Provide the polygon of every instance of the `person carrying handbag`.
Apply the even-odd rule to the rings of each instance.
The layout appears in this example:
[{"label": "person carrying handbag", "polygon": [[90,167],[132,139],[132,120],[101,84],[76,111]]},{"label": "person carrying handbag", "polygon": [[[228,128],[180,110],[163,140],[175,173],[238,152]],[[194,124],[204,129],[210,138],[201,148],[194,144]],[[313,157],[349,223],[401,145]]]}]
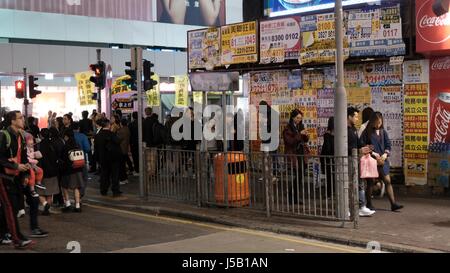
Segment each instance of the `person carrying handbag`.
[{"label": "person carrying handbag", "polygon": [[[367,126],[361,137],[361,142],[362,146],[370,145],[371,151],[365,154],[370,154],[377,162],[379,177],[386,185],[386,190],[391,206],[392,211],[402,210],[403,206],[396,203],[393,188],[391,183],[391,179],[389,174],[390,170],[390,163],[388,159],[391,149],[391,143],[388,135],[386,131],[383,127],[383,118],[381,112],[375,112],[371,117]],[[373,209],[371,200],[372,194],[372,188],[368,185],[366,193],[367,205],[368,209]]]}]

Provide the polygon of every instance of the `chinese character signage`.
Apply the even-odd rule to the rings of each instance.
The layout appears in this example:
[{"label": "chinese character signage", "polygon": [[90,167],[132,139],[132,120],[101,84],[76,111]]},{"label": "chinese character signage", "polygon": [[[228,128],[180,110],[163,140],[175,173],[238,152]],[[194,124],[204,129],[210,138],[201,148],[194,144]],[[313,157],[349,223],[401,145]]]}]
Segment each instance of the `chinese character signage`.
[{"label": "chinese character signage", "polygon": [[222,65],[226,65],[244,63],[253,63],[257,61],[258,57],[257,25],[255,20],[250,22],[230,25],[221,27],[221,61]]},{"label": "chinese character signage", "polygon": [[87,72],[83,72],[77,73],[75,74],[75,78],[77,82],[80,105],[89,105],[96,104],[96,101],[92,100],[92,96],[95,88],[94,82],[93,84],[89,79],[91,77],[92,73],[91,71],[85,71]]},{"label": "chinese character signage", "polygon": [[291,18],[263,21],[260,22],[260,64],[275,63],[281,63],[288,59],[297,59],[299,55],[300,45],[300,17],[291,17]]},{"label": "chinese character signage", "polygon": [[183,75],[185,76],[175,76],[175,106],[180,106],[185,107],[189,105],[188,98],[188,89],[189,79],[187,75]]},{"label": "chinese character signage", "polygon": [[429,139],[428,135],[429,117],[429,64],[428,60],[420,60],[418,61],[408,61],[403,64],[404,75],[404,155],[405,161],[404,166],[405,180],[407,185],[425,185],[427,182],[428,149]]},{"label": "chinese character signage", "polygon": [[152,107],[153,106],[159,107],[160,105],[160,77],[156,74],[155,73],[152,77],[153,80],[157,82],[153,89],[147,91],[146,94],[147,94],[148,106]]},{"label": "chinese character signage", "polygon": [[188,63],[189,69],[206,68],[211,69],[217,66],[220,66],[220,28],[211,28],[205,29],[192,31],[188,32]]}]

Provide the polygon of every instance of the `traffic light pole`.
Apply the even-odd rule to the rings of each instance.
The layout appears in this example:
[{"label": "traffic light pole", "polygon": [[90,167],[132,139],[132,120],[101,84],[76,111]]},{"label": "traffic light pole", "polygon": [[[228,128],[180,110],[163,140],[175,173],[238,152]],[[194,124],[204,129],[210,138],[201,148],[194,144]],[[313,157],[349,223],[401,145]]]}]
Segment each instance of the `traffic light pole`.
[{"label": "traffic light pole", "polygon": [[144,154],[143,139],[143,133],[142,135],[143,127],[143,121],[142,123],[143,114],[142,89],[143,91],[142,76],[142,48],[131,48],[131,61],[132,67],[136,72],[137,89],[138,111],[138,136],[139,170],[139,180],[140,198],[144,197],[144,163],[143,158]]},{"label": "traffic light pole", "polygon": [[28,116],[28,107],[29,103],[28,99],[27,84],[27,75],[26,68],[23,68],[24,76],[24,80],[23,78],[24,84],[24,115],[26,119]]},{"label": "traffic light pole", "polygon": [[[101,111],[101,89],[99,88],[97,88],[98,92],[97,90],[97,111],[99,114],[103,113]],[[96,50],[97,54],[97,62],[100,62],[101,60],[101,49],[98,49]]]}]

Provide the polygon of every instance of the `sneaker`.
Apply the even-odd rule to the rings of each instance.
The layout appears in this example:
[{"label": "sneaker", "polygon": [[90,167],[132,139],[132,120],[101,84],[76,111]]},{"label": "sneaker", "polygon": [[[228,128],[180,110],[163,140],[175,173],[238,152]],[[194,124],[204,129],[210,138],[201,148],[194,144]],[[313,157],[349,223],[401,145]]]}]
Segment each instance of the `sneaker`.
[{"label": "sneaker", "polygon": [[38,198],[39,196],[39,194],[37,192],[33,190],[34,191],[30,191],[32,192],[30,193],[33,198]]},{"label": "sneaker", "polygon": [[14,242],[14,247],[17,249],[26,249],[32,246],[33,244],[34,246],[34,241],[26,239],[27,240],[21,240],[15,243]]},{"label": "sneaker", "polygon": [[396,211],[401,209],[405,206],[401,205],[394,203],[395,204],[391,205],[391,211]]},{"label": "sneaker", "polygon": [[379,198],[382,198],[384,196],[385,192],[385,183],[382,182],[381,185],[381,190],[380,191]]},{"label": "sneaker", "polygon": [[75,213],[81,213],[82,212],[81,207],[80,205],[80,208],[74,208],[73,211]]},{"label": "sneaker", "polygon": [[25,216],[25,209],[24,211],[23,209],[19,211],[17,215],[17,218],[21,218]]},{"label": "sneaker", "polygon": [[0,239],[0,245],[8,245],[12,244],[13,240],[12,242],[12,237],[11,235],[7,233],[8,234],[5,234],[3,238]]},{"label": "sneaker", "polygon": [[133,176],[137,177],[138,175],[139,177],[139,173],[135,172],[134,171]]},{"label": "sneaker", "polygon": [[44,185],[40,184],[35,184],[35,187],[42,190],[46,190],[46,187]]},{"label": "sneaker", "polygon": [[45,231],[39,228],[35,228],[37,229],[33,229],[31,234],[30,237],[33,238],[43,238],[48,237],[48,232]]},{"label": "sneaker", "polygon": [[363,208],[359,209],[359,216],[362,217],[367,217],[372,215],[376,212],[373,210],[371,210],[366,207],[361,207]]},{"label": "sneaker", "polygon": [[129,183],[129,181],[127,180],[123,180],[125,181],[120,181],[119,184],[121,185],[125,185]]}]

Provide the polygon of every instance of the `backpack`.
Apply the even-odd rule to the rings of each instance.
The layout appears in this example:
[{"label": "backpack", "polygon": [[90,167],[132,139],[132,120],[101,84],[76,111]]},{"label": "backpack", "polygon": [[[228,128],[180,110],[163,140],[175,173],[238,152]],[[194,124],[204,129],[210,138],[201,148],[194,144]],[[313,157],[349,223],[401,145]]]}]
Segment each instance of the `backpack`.
[{"label": "backpack", "polygon": [[[0,132],[4,134],[6,141],[6,149],[9,150],[10,150],[10,158],[13,159],[15,159],[17,162],[18,156],[20,154],[17,154],[15,158],[13,156],[13,151],[10,149],[11,145],[11,137],[10,133],[7,130],[3,129],[5,130],[0,130]],[[5,169],[5,173],[9,175],[15,175],[15,176],[19,174],[19,171],[14,169],[3,168]],[[23,149],[23,147],[26,147],[25,137],[23,133],[21,132],[20,131],[21,139],[21,148],[19,149]],[[22,151],[18,151],[19,153]]]},{"label": "backpack", "polygon": [[[0,132],[4,134],[6,139],[6,149],[10,149],[11,141],[11,136],[8,130],[4,129],[2,130],[0,130]],[[26,145],[25,139],[25,135],[21,132],[20,133],[22,141],[22,147],[25,147]],[[11,152],[11,158],[12,156],[12,150]]]},{"label": "backpack", "polygon": [[72,164],[72,168],[75,169],[79,169],[84,167],[85,165],[85,161],[84,152],[80,149],[73,149],[68,152],[69,159]]}]

